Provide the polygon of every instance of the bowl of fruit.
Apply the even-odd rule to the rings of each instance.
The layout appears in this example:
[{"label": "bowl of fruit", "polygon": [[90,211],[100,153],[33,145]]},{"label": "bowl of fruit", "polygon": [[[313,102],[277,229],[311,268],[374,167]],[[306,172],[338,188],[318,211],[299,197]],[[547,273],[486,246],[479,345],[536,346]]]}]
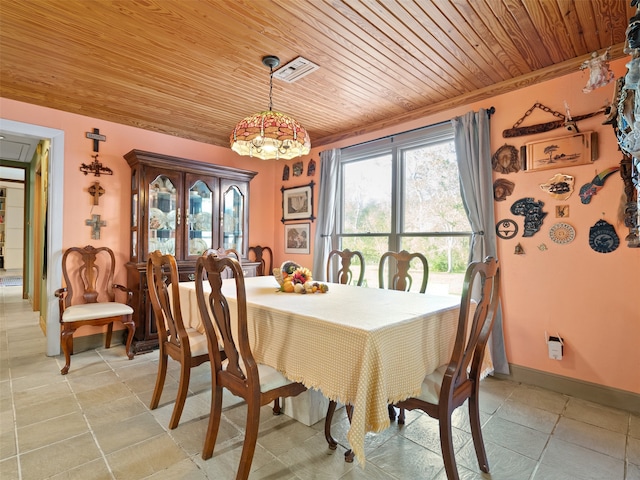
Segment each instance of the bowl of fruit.
[{"label": "bowl of fruit", "polygon": [[326,293],[328,290],[328,285],[317,282],[313,282],[312,273],[308,268],[303,267],[292,261],[285,261],[280,268],[274,268],[273,273],[280,286],[279,291],[290,293],[317,293],[315,292]]}]

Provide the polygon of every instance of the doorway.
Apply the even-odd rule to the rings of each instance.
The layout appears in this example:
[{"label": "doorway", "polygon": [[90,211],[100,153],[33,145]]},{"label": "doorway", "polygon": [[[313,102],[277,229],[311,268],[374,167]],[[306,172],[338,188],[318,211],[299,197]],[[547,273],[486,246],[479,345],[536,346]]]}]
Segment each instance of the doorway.
[{"label": "doorway", "polygon": [[52,293],[62,284],[61,259],[62,253],[63,219],[64,171],[64,131],[0,118],[0,135],[10,135],[41,140],[49,140],[50,144],[48,154],[49,159],[47,168],[42,173],[43,190],[45,193],[42,200],[46,202],[46,218],[40,219],[41,225],[44,220],[44,244],[40,246],[42,261],[39,272],[34,272],[34,281],[40,281],[41,290],[39,295],[40,301],[40,316],[46,330],[47,346],[47,355],[52,356],[59,355],[60,351],[59,330],[59,314],[57,300]]}]

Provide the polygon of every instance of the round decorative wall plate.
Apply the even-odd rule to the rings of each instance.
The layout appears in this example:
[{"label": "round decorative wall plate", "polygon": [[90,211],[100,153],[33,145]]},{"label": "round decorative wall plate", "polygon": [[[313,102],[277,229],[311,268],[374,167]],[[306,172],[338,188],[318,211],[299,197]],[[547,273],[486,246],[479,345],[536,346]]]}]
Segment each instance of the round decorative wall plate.
[{"label": "round decorative wall plate", "polygon": [[515,237],[518,232],[518,226],[514,220],[508,219],[503,219],[496,224],[496,233],[499,238],[506,239],[510,239]]},{"label": "round decorative wall plate", "polygon": [[573,241],[575,237],[575,232],[574,228],[570,225],[566,223],[560,222],[552,226],[550,230],[549,235],[552,241],[558,244],[565,244],[569,243]]}]

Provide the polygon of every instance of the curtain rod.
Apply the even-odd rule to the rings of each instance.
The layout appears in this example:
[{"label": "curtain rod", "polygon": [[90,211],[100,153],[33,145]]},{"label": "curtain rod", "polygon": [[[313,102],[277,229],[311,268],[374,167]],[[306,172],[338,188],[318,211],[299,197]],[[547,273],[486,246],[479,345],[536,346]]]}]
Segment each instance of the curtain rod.
[{"label": "curtain rod", "polygon": [[[429,128],[441,126],[451,122],[451,120],[446,120],[441,122],[425,126],[419,127],[406,131],[396,133],[374,139],[345,147],[342,149],[347,149],[364,145],[374,142],[394,137],[395,136],[410,133]],[[496,109],[493,105],[486,110],[489,120],[493,114],[495,114]]]}]

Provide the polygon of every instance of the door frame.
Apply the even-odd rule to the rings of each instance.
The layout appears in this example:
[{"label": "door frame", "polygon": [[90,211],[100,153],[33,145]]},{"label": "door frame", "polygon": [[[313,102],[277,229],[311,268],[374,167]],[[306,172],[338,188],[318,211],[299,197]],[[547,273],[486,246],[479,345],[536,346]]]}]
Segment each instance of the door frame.
[{"label": "door frame", "polygon": [[62,283],[62,270],[61,265],[63,234],[64,178],[64,131],[47,127],[9,120],[0,118],[0,132],[42,139],[47,139],[51,140],[47,179],[47,212],[48,218],[46,232],[46,248],[45,255],[47,259],[46,276],[45,282],[46,304],[40,305],[46,310],[46,322],[47,356],[54,356],[59,355],[60,351],[58,302],[53,293]]}]

